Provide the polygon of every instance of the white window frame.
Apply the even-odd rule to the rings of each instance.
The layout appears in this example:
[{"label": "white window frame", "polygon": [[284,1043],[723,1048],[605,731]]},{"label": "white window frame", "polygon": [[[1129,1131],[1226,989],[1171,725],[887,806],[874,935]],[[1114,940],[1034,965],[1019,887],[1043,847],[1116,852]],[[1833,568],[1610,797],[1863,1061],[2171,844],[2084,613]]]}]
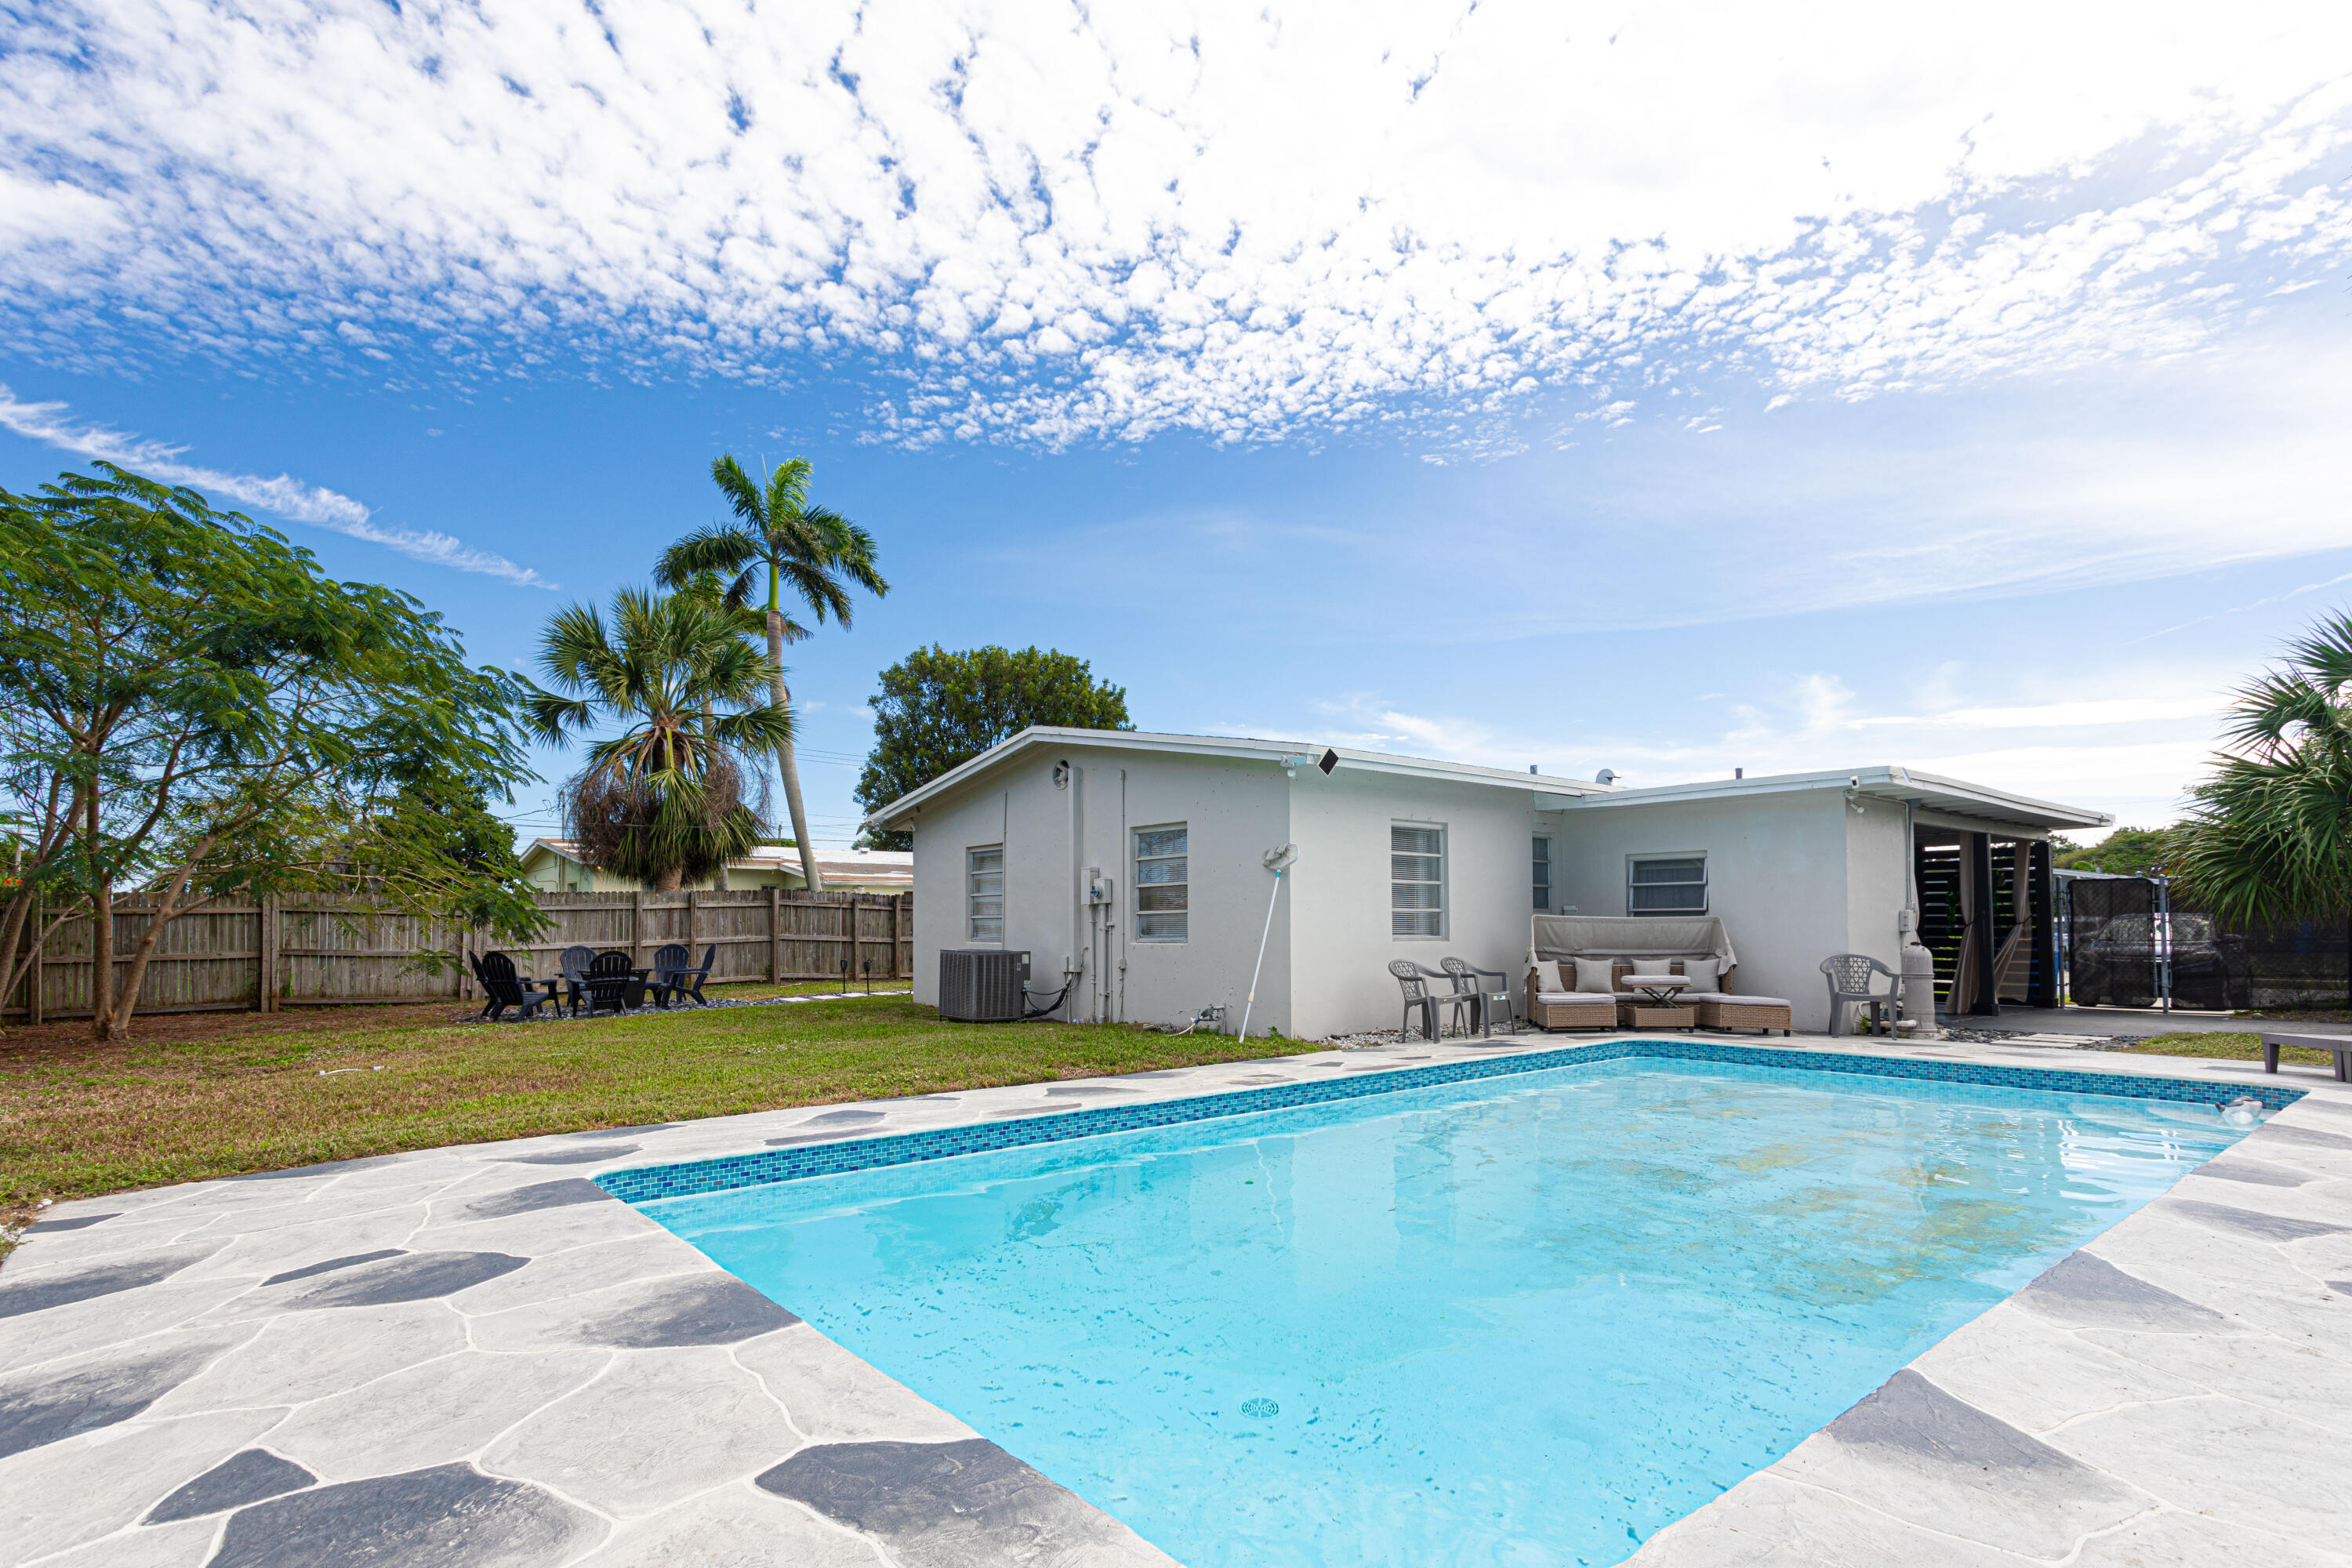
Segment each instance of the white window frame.
[{"label": "white window frame", "polygon": [[[1003,941],[1004,904],[1004,846],[1001,843],[967,847],[965,879],[968,942],[1001,945]],[[993,872],[982,870],[979,863],[982,856],[994,856]],[[992,875],[995,884],[992,895],[979,885],[982,877]],[[995,909],[993,915],[982,914],[982,905],[992,898]],[[982,934],[983,922],[992,921],[995,928],[993,935]]]},{"label": "white window frame", "polygon": [[1536,911],[1551,912],[1555,884],[1551,874],[1554,863],[1552,855],[1553,837],[1546,834],[1531,835],[1532,864],[1531,906]]},{"label": "white window frame", "polygon": [[[1626,911],[1629,916],[1647,918],[1690,918],[1708,914],[1711,904],[1711,882],[1706,851],[1631,854],[1626,858]],[[1662,888],[1696,888],[1697,900],[1696,908],[1643,909],[1636,907],[1636,887],[1653,889]],[[1639,867],[1670,862],[1696,862],[1698,875],[1695,880],[1678,879],[1636,883],[1636,873]]]},{"label": "white window frame", "polygon": [[[1190,846],[1188,823],[1175,822],[1131,829],[1129,854],[1135,940],[1138,943],[1182,943],[1189,940]],[[1183,847],[1180,853],[1148,856],[1140,853],[1145,835],[1172,832],[1184,834]],[[1145,910],[1142,906],[1146,888],[1163,889],[1172,887],[1183,889],[1182,910]],[[1146,863],[1184,860],[1185,879],[1181,882],[1145,881],[1143,871]],[[1146,934],[1148,922],[1163,922],[1171,916],[1180,923],[1181,934]]]},{"label": "white window frame", "polygon": [[[1400,819],[1391,821],[1389,849],[1391,922],[1391,936],[1396,942],[1446,941],[1450,901],[1447,886],[1449,835],[1446,824]],[[1400,881],[1395,873],[1394,858],[1402,853],[1422,858],[1417,850],[1399,850],[1394,835],[1401,831],[1433,832],[1436,837],[1437,874],[1433,884],[1418,879]],[[1436,889],[1436,907],[1433,910],[1415,907],[1400,908],[1395,901],[1399,887],[1433,887]],[[1433,915],[1433,931],[1403,931],[1396,929],[1401,919]]]}]

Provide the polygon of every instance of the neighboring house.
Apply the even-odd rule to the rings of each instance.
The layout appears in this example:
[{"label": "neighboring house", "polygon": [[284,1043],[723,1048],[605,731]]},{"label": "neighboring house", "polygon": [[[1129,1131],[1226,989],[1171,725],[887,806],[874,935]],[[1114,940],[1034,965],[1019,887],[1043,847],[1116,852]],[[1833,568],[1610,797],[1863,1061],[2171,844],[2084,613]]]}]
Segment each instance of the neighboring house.
[{"label": "neighboring house", "polygon": [[[914,832],[915,997],[935,1005],[941,949],[997,946],[1031,952],[1034,985],[1049,996],[1066,974],[1076,981],[1057,1016],[1176,1023],[1215,1003],[1237,1024],[1273,902],[1252,1026],[1308,1038],[1398,1024],[1400,1007],[1388,961],[1457,955],[1517,977],[1526,972],[1531,911],[1719,915],[1738,954],[1737,989],[1790,998],[1800,1029],[1827,1026],[1821,959],[1840,952],[1869,952],[1895,967],[1928,872],[1959,863],[1981,907],[2006,923],[2011,886],[2025,887],[2033,953],[2048,947],[2047,835],[2106,824],[2106,816],[1891,766],[1645,788],[1623,788],[1430,760],[1265,741],[1101,731],[1029,729],[872,815],[870,826]],[[1286,843],[1297,850],[1278,900],[1264,856]]]},{"label": "neighboring house", "polygon": [[[535,888],[549,892],[634,891],[641,886],[636,880],[593,868],[579,860],[573,841],[538,837],[520,857],[525,879]],[[817,854],[818,871],[828,891],[904,892],[913,886],[913,857],[908,852],[855,849],[825,849]],[[730,862],[730,889],[741,890],[777,887],[797,889],[806,885],[796,848],[769,847]],[[704,890],[714,885],[708,879],[686,884],[690,889]]]}]

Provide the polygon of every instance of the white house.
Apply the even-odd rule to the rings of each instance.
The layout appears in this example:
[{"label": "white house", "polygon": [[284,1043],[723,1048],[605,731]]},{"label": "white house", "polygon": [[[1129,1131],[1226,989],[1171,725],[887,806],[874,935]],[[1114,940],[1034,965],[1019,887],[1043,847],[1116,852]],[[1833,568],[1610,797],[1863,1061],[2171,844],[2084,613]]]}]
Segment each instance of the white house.
[{"label": "white house", "polygon": [[[1307,1038],[1398,1024],[1401,1009],[1388,961],[1458,955],[1488,969],[1524,973],[1531,911],[1719,915],[1738,954],[1737,989],[1792,998],[1798,1028],[1825,1027],[1828,1009],[1819,963],[1832,952],[1867,952],[1896,966],[1910,925],[1988,976],[1974,999],[1989,1008],[2006,987],[2049,1000],[2048,834],[2105,825],[2105,816],[1889,766],[1632,789],[1437,761],[1252,739],[1031,728],[874,814],[870,825],[914,833],[915,997],[935,1004],[940,950],[1003,947],[1030,952],[1034,986],[1047,993],[1073,980],[1057,1017],[1179,1023],[1216,1004],[1237,1024],[1265,934],[1251,1026]],[[1971,949],[1958,944],[1961,885],[1991,920]],[[2003,925],[2017,931],[2013,969],[1991,968]],[[1283,845],[1297,852],[1278,890],[1265,857]]]}]

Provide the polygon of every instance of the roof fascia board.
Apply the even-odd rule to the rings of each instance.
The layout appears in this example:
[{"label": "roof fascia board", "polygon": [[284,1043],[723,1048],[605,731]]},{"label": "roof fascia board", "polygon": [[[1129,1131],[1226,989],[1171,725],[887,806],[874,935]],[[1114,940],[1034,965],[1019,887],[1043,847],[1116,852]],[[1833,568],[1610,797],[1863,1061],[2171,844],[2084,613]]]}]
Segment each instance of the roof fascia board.
[{"label": "roof fascia board", "polygon": [[[1628,788],[1567,803],[1571,808],[1600,809],[1826,790],[1851,790],[1868,797],[1897,802],[1921,800],[1923,811],[1939,809],[2040,829],[2106,826],[2110,816],[1888,764],[1742,780],[1715,780],[1679,784]],[[1983,829],[1979,819],[1971,830]]]},{"label": "roof fascia board", "polygon": [[[1324,749],[1307,742],[1288,742],[1245,738],[1190,736],[1139,731],[1117,731],[1031,727],[866,817],[862,826],[886,828],[1031,748],[1053,744],[1234,760],[1278,762],[1283,756],[1316,756]],[[1529,790],[1569,799],[1601,791],[1599,786],[1479,766],[1330,747],[1346,767],[1354,770]]]}]

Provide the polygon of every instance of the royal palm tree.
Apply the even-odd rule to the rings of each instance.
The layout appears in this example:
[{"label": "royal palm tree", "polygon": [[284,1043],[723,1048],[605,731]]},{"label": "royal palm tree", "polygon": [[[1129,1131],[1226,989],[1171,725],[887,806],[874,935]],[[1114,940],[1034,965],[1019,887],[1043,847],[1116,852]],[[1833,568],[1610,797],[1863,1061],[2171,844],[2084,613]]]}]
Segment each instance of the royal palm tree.
[{"label": "royal palm tree", "polygon": [[[790,742],[792,717],[765,700],[773,666],[744,639],[737,617],[695,597],[625,589],[614,595],[610,623],[593,606],[574,604],[552,616],[543,636],[540,663],[554,691],[523,680],[526,725],[538,739],[562,747],[593,729],[618,722],[621,731],[589,746],[587,765],[561,792],[567,824],[586,861],[653,884],[657,891],[676,891],[688,876],[706,876],[756,845],[761,829],[760,789],[748,794],[736,757],[757,758]],[[706,701],[712,710],[707,731],[702,723]]]},{"label": "royal palm tree", "polygon": [[2186,899],[2226,920],[2246,923],[2279,919],[2330,917],[2352,910],[2352,616],[2338,614],[2287,645],[2285,662],[2242,688],[2234,701],[2215,776],[2191,792],[2196,805],[2173,836],[2171,870]]},{"label": "royal palm tree", "polygon": [[[665,583],[684,583],[698,571],[714,571],[727,577],[726,602],[738,607],[754,603],[757,574],[765,567],[765,626],[773,710],[789,713],[791,699],[781,663],[783,645],[807,634],[793,623],[782,608],[787,589],[810,609],[818,624],[832,616],[846,628],[853,619],[849,584],[880,596],[889,590],[875,565],[876,543],[867,531],[809,500],[810,463],[795,458],[756,482],[731,455],[713,460],[711,475],[735,512],[735,521],[699,529],[663,552],[656,574]],[[803,804],[791,738],[786,734],[773,748],[806,886],[812,891],[823,889]]]},{"label": "royal palm tree", "polygon": [[[690,574],[681,582],[664,581],[663,585],[728,619],[739,636],[757,638],[764,629],[764,616],[747,606],[730,605],[726,596],[726,584],[719,573],[706,569]],[[701,731],[708,740],[715,733],[715,701],[706,691],[701,707]],[[730,888],[729,868],[722,863],[712,875],[713,889],[725,891]],[[787,642],[807,636],[806,630],[786,617],[785,638]]]}]

